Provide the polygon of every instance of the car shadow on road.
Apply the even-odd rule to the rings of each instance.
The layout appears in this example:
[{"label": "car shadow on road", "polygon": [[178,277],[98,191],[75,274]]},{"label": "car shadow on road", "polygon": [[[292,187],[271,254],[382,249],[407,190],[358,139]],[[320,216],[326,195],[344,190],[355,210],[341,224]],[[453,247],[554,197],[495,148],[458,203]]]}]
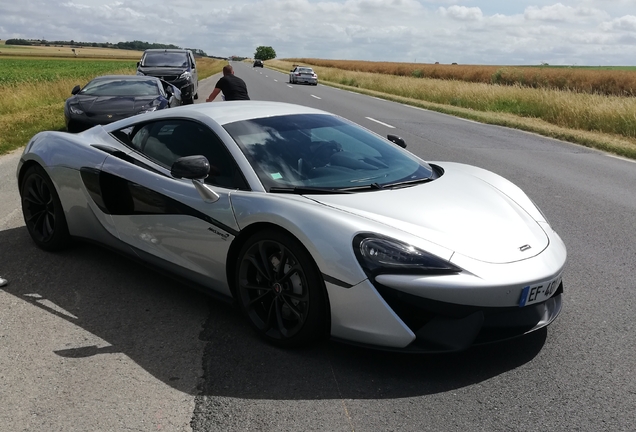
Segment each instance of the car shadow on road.
[{"label": "car shadow on road", "polygon": [[56,354],[63,357],[86,358],[113,353],[123,353],[153,376],[175,389],[192,395],[285,400],[346,399],[375,399],[417,396],[442,392],[475,384],[514,369],[532,360],[542,350],[547,334],[545,330],[512,341],[475,348],[462,353],[442,355],[418,355],[376,351],[325,341],[305,349],[287,350],[274,347],[260,340],[234,306],[216,300],[115,253],[92,245],[80,243],[62,253],[47,253],[33,246],[25,227],[0,232],[0,273],[11,282],[2,290],[70,322],[105,341],[105,346],[92,345],[69,347],[62,343]]}]

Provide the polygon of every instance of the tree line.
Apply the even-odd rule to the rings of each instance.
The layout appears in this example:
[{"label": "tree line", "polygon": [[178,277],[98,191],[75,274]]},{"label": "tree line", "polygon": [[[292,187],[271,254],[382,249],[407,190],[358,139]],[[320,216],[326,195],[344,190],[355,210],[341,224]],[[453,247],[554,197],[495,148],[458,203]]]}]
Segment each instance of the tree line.
[{"label": "tree line", "polygon": [[[171,44],[150,43],[136,40],[132,41],[113,43],[106,42],[102,43],[94,42],[81,42],[72,40],[68,41],[52,41],[41,39],[7,39],[4,44],[9,45],[34,46],[51,46],[68,45],[74,48],[105,48],[129,50],[142,51],[149,49],[182,49],[179,46]],[[186,48],[191,50],[195,55],[209,57],[203,50],[200,49]]]}]

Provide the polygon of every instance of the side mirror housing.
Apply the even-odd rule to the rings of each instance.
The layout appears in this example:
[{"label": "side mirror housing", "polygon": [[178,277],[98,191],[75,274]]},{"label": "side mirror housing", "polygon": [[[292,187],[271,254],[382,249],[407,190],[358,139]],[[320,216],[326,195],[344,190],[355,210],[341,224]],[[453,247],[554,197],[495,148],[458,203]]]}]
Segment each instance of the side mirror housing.
[{"label": "side mirror housing", "polygon": [[74,86],[71,92],[72,95],[75,95],[80,92],[81,88],[79,85]]},{"label": "side mirror housing", "polygon": [[177,159],[173,164],[171,168],[171,175],[176,178],[184,178],[193,180],[198,179],[203,179],[207,177],[210,171],[210,165],[207,159],[201,155],[195,155],[191,156],[187,156]]},{"label": "side mirror housing", "polygon": [[386,136],[388,140],[403,148],[405,148],[407,147],[405,141],[400,137],[396,135],[392,135],[390,134]]}]

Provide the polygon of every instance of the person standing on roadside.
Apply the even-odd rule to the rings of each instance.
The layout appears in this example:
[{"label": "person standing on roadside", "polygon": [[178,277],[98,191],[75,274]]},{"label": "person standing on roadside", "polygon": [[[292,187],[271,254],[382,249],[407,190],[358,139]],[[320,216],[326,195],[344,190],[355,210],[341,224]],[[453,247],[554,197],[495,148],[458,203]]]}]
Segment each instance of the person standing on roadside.
[{"label": "person standing on roadside", "polygon": [[223,77],[219,79],[213,91],[206,100],[206,102],[212,102],[217,97],[220,92],[223,92],[224,100],[228,101],[241,100],[250,100],[245,82],[240,78],[234,75],[234,71],[231,65],[227,64],[223,69]]}]

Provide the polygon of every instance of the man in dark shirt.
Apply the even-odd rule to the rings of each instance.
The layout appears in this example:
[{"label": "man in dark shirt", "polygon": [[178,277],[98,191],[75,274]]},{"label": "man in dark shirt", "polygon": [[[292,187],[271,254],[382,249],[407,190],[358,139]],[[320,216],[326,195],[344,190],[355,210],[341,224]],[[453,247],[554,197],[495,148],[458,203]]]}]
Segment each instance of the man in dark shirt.
[{"label": "man in dark shirt", "polygon": [[206,102],[212,102],[220,92],[223,92],[224,98],[226,101],[241,100],[250,100],[245,82],[240,78],[235,76],[231,65],[226,65],[223,69],[223,76],[217,83],[214,90],[206,100]]}]

